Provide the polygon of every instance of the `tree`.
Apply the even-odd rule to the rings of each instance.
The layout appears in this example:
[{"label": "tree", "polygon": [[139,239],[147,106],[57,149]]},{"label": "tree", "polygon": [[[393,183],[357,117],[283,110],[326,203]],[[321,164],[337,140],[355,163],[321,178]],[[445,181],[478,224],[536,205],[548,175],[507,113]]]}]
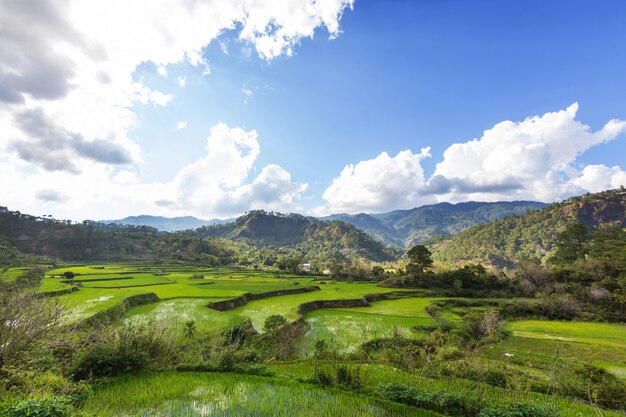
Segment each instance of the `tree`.
[{"label": "tree", "polygon": [[558,263],[570,263],[580,259],[585,259],[585,255],[589,254],[589,247],[588,243],[589,239],[589,234],[584,224],[580,222],[576,222],[566,228],[565,231],[560,234],[559,233],[556,253],[553,259]]},{"label": "tree", "polygon": [[45,344],[47,337],[57,330],[61,322],[62,312],[61,304],[50,299],[42,298],[33,291],[6,290],[0,290],[0,369],[7,363],[29,360],[27,354],[39,345]]},{"label": "tree", "polygon": [[426,246],[422,245],[414,245],[406,254],[409,260],[409,264],[407,269],[415,269],[421,273],[431,268],[433,264],[431,257],[432,254]]},{"label": "tree", "polygon": [[378,278],[382,277],[385,271],[381,266],[375,265],[377,266],[372,267],[372,275],[377,278]]}]

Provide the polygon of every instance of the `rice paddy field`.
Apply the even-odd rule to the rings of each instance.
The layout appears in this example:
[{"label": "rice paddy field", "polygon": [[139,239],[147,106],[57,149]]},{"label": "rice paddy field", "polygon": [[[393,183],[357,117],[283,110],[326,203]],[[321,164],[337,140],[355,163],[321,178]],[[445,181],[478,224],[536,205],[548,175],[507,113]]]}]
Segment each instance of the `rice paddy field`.
[{"label": "rice paddy field", "polygon": [[601,323],[524,320],[507,324],[512,336],[497,344],[481,350],[478,356],[487,360],[494,366],[525,369],[532,368],[538,378],[549,380],[555,372],[564,372],[570,367],[587,363],[603,368],[622,380],[626,380],[626,325]]},{"label": "rice paddy field", "polygon": [[96,391],[84,408],[86,415],[107,417],[120,416],[174,416],[178,417],[223,416],[235,417],[242,416],[343,416],[347,417],[368,416],[396,416],[435,417],[439,414],[346,392],[325,390],[318,387],[284,379],[226,374],[172,373],[157,374],[123,378]]},{"label": "rice paddy field", "polygon": [[[290,321],[304,319],[309,326],[301,361],[271,364],[276,376],[268,377],[222,373],[196,373],[182,372],[139,375],[114,379],[97,388],[84,407],[87,416],[255,416],[294,415],[309,416],[436,416],[440,414],[385,401],[379,396],[364,396],[356,392],[323,388],[309,383],[319,362],[311,359],[316,340],[324,340],[329,347],[340,353],[351,353],[365,342],[398,334],[404,337],[418,339],[426,336],[422,329],[435,324],[426,309],[430,305],[450,298],[429,296],[425,293],[403,293],[397,289],[379,287],[373,283],[345,283],[317,277],[243,270],[200,268],[176,265],[83,265],[48,271],[38,291],[52,293],[65,307],[67,323],[78,323],[102,311],[116,307],[132,296],[154,293],[160,300],[126,309],[121,320],[138,323],[161,322],[177,330],[182,339],[184,323],[192,319],[200,332],[224,331],[248,318],[260,333],[265,321],[271,315],[280,314]],[[587,363],[603,368],[619,378],[626,380],[626,326],[618,324],[524,320],[507,323],[508,336],[498,343],[482,346],[461,360],[470,366],[502,370],[512,375],[506,389],[458,377],[431,379],[389,366],[358,364],[364,371],[364,389],[374,392],[379,383],[396,382],[438,393],[461,393],[485,404],[513,404],[518,402],[547,404],[563,416],[617,416],[621,414],[595,408],[581,402],[531,391],[528,380],[547,384],[558,374]],[[299,308],[303,303],[320,300],[362,299],[366,295],[394,292],[407,297],[370,302],[368,307],[324,308],[309,311],[301,316]],[[314,291],[282,295],[272,294],[229,310],[219,311],[208,307],[212,302],[230,300],[245,294],[261,294],[273,291],[299,289],[318,286]],[[441,311],[447,320],[459,321],[465,308],[456,306]],[[22,271],[12,269],[0,271],[2,280],[15,279]],[[467,309],[478,310],[489,308],[474,304]]]}]

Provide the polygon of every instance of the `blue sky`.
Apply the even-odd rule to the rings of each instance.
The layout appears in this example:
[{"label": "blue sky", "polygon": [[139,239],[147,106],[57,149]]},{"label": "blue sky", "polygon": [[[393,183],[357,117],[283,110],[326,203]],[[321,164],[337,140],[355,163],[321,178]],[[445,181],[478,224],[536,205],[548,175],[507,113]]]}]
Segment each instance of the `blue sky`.
[{"label": "blue sky", "polygon": [[[150,99],[128,105],[134,121],[123,125],[125,139],[114,142],[134,151],[136,164],[113,164],[108,178],[124,173],[132,184],[155,200],[169,202],[155,206],[130,205],[131,209],[166,215],[193,214],[203,217],[235,215],[251,208],[265,207],[319,214],[341,211],[381,211],[443,201],[530,199],[552,201],[578,193],[609,188],[626,182],[626,126],[626,56],[622,51],[626,36],[626,4],[621,1],[522,1],[356,1],[352,7],[338,0],[334,5],[340,29],[330,41],[328,25],[318,24],[312,39],[297,31],[287,49],[268,58],[259,48],[258,39],[240,39],[251,18],[241,19],[218,35],[201,40],[201,64],[185,59],[157,57],[135,62],[132,80],[169,97],[165,104]],[[224,179],[194,177],[194,185],[216,191],[225,202],[204,210],[211,193],[202,197],[188,186],[184,192],[169,183],[207,153],[207,135],[220,122],[246,132],[255,130],[260,151],[237,176],[236,185],[220,186]],[[240,197],[266,166],[277,166],[291,177],[275,184],[268,180],[254,198]],[[47,211],[76,217],[76,213],[60,207],[62,200],[38,199]],[[494,167],[494,160],[543,160],[543,165]],[[516,127],[484,137],[483,132],[509,119]],[[60,182],[43,189],[69,197],[72,190],[59,190]],[[294,188],[287,194],[273,193],[268,190],[285,186]],[[519,145],[527,150],[501,156],[504,148],[517,149]],[[481,162],[469,171],[454,167],[470,165],[469,159]],[[601,129],[613,118],[618,123],[606,132]],[[444,152],[456,143],[464,145],[444,157]],[[33,203],[17,202],[30,210],[39,208]],[[524,124],[525,119],[538,115],[539,122]],[[113,208],[111,214],[139,214]],[[201,176],[207,171],[206,162],[194,175]],[[430,157],[418,156],[428,146]],[[280,22],[281,10],[271,10]],[[186,122],[185,128],[177,129],[177,122]],[[477,148],[468,141],[479,139]],[[107,214],[96,210],[93,217]],[[169,195],[160,200],[159,192]]]}]

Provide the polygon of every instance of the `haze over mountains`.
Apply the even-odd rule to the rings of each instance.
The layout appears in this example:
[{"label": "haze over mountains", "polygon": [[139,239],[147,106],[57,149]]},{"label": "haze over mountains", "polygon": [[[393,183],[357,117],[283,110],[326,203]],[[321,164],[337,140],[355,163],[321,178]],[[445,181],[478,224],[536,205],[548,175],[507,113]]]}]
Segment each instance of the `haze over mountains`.
[{"label": "haze over mountains", "polygon": [[198,228],[199,227],[227,223],[232,221],[235,219],[215,219],[205,220],[197,218],[193,216],[169,217],[146,215],[140,215],[136,216],[131,216],[116,220],[102,220],[101,223],[140,226],[149,226],[161,231],[171,232]]},{"label": "haze over mountains", "polygon": [[[442,203],[418,207],[407,210],[397,210],[384,213],[372,214],[361,213],[353,215],[342,213],[319,218],[322,220],[339,220],[353,225],[383,243],[401,247],[407,247],[423,241],[437,235],[448,234],[454,234],[473,226],[489,222],[513,215],[520,215],[530,210],[535,210],[544,207],[545,203],[529,201],[515,201],[511,202],[467,202],[454,204]],[[219,225],[234,222],[234,219],[219,219],[203,220],[192,216],[176,217],[171,218],[159,216],[139,215],[116,220],[103,220],[102,223],[110,223],[153,227],[159,230],[171,232],[198,228],[204,226]]]}]

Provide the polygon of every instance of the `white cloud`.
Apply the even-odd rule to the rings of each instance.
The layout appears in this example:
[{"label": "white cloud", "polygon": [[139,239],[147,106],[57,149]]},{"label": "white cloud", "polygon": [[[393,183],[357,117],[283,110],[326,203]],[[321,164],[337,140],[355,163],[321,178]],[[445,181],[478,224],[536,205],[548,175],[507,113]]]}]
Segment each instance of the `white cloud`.
[{"label": "white cloud", "polygon": [[246,131],[240,128],[230,128],[221,122],[212,128],[207,141],[207,156],[183,168],[177,175],[174,181],[177,192],[176,201],[188,210],[202,215],[221,216],[231,216],[253,208],[263,208],[293,210],[297,208],[295,201],[306,188],[306,184],[291,181],[291,175],[278,165],[269,165],[262,169],[261,173],[249,183],[244,182],[253,169],[253,164],[260,151],[256,130]]},{"label": "white cloud", "polygon": [[167,69],[165,65],[160,65],[159,67],[158,65],[157,72],[158,74],[164,77],[167,77]]},{"label": "white cloud", "polygon": [[[79,0],[43,0],[36,2],[0,1],[0,146],[1,195],[8,195],[7,204],[37,212],[35,194],[42,189],[62,191],[66,196],[80,195],[70,208],[59,201],[57,214],[74,218],[100,213],[109,218],[117,212],[154,212],[154,201],[172,201],[176,194],[175,183],[157,184],[141,182],[120,184],[113,179],[122,171],[141,172],[141,149],[127,134],[136,122],[134,107],[140,103],[166,107],[174,98],[171,92],[156,90],[132,77],[139,65],[149,62],[155,65],[159,74],[166,76],[168,65],[185,64],[204,69],[204,75],[210,73],[209,65],[202,56],[202,49],[228,29],[239,31],[239,39],[255,48],[260,57],[268,60],[291,53],[302,37],[312,37],[316,29],[325,28],[333,37],[339,33],[339,20],[344,9],[352,6],[354,0],[294,0],[290,1],[256,0],[220,1],[157,0],[146,2]],[[267,167],[265,176],[251,182],[260,190],[264,178],[292,184],[282,172]],[[24,115],[38,115],[45,129],[33,130],[33,124],[24,123]],[[287,194],[276,194],[279,201],[291,203],[289,189]],[[238,188],[232,183],[220,185],[233,195]],[[185,195],[194,202],[193,190],[186,189]],[[183,87],[187,79],[178,77],[178,86]],[[241,175],[247,174],[253,167],[247,164]],[[171,205],[155,205],[163,210],[171,210]],[[99,202],[97,209],[92,203],[95,197]]]},{"label": "white cloud", "polygon": [[315,209],[313,213],[376,211],[413,207],[432,202],[442,201],[457,202],[461,201],[536,200],[551,202],[586,192],[594,192],[626,184],[626,174],[619,166],[587,165],[580,173],[576,166],[577,158],[589,148],[615,139],[626,131],[626,120],[609,120],[602,129],[594,132],[589,126],[575,120],[579,105],[575,103],[564,110],[531,117],[519,122],[505,121],[484,132],[481,138],[454,144],[446,149],[432,176],[426,182],[420,160],[429,153],[427,148],[418,155],[406,150],[392,158],[384,152],[374,159],[346,166],[322,195],[327,205]]},{"label": "white cloud", "polygon": [[228,55],[229,54],[228,47],[225,41],[219,40],[221,41],[218,41],[221,51],[226,55]]},{"label": "white cloud", "polygon": [[179,87],[185,87],[186,83],[186,77],[178,77],[177,80]]},{"label": "white cloud", "polygon": [[579,105],[575,103],[564,110],[531,117],[519,122],[505,121],[484,132],[481,138],[452,145],[444,152],[443,159],[437,166],[433,178],[442,177],[448,180],[449,191],[440,193],[440,198],[449,201],[471,200],[530,199],[545,201],[553,201],[587,190],[574,180],[579,174],[574,165],[576,158],[593,146],[610,141],[626,131],[626,121],[611,120],[600,130],[593,132],[589,126],[575,120]]},{"label": "white cloud", "polygon": [[48,172],[28,169],[25,163],[15,157],[11,160],[0,160],[0,190],[4,197],[3,204],[34,214],[51,214],[59,218],[85,219],[85,213],[93,219],[110,219],[141,213],[168,215],[192,214],[206,218],[235,216],[253,208],[264,208],[281,211],[292,211],[302,209],[297,203],[308,184],[292,181],[291,174],[278,165],[272,164],[263,167],[259,174],[255,175],[254,164],[260,152],[257,133],[253,130],[247,131],[240,128],[231,128],[222,123],[211,128],[207,141],[207,155],[182,168],[172,180],[164,182],[144,182],[135,170],[114,168],[110,165],[99,164],[77,176],[66,170],[55,170]]},{"label": "white cloud", "polygon": [[621,186],[626,186],[626,171],[621,170],[619,166],[608,167],[600,164],[601,165],[589,165],[585,167],[579,177],[572,180],[573,183],[583,189],[590,192],[597,192],[612,188],[617,188]]},{"label": "white cloud", "polygon": [[176,125],[176,130],[180,130],[186,128],[187,126],[187,122],[185,121],[178,121]]},{"label": "white cloud", "polygon": [[359,162],[355,165],[347,165],[339,175],[325,191],[323,197],[327,203],[326,207],[316,208],[315,215],[344,212],[353,213],[363,211],[384,211],[390,209],[412,207],[418,202],[423,203],[428,201],[428,197],[422,197],[419,193],[425,186],[424,172],[419,161],[430,156],[430,148],[423,148],[419,154],[415,154],[408,150],[402,151],[393,157],[384,152],[373,159]]}]

